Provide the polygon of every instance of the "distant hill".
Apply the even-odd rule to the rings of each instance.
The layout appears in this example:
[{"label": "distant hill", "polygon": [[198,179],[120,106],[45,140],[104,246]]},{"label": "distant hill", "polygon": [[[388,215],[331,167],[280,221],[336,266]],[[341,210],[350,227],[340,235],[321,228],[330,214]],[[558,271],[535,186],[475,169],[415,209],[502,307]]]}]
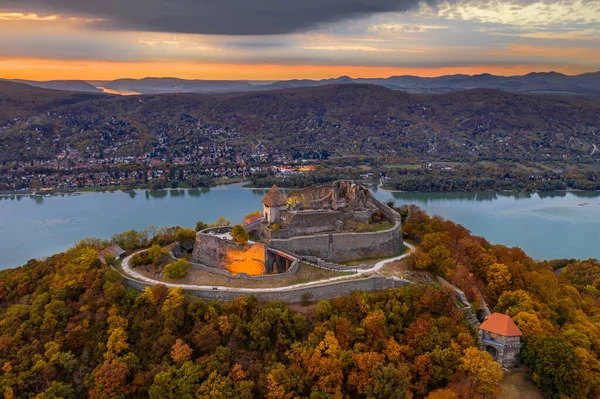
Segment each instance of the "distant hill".
[{"label": "distant hill", "polygon": [[9,119],[26,116],[36,116],[46,111],[60,106],[69,105],[82,101],[85,101],[105,95],[82,93],[38,88],[27,84],[4,80],[0,80],[0,124]]},{"label": "distant hill", "polygon": [[569,94],[600,95],[600,72],[588,73],[572,76],[554,72],[543,72],[517,76],[500,76],[488,74],[470,75],[459,74],[428,78],[408,75],[383,78],[351,78],[347,76],[321,80],[299,79],[269,82],[234,80],[190,80],[167,77],[163,78],[119,79],[111,81],[58,81],[40,82],[20,80],[18,82],[44,88],[63,90],[89,92],[102,92],[101,87],[113,93],[138,94],[193,93],[223,93],[277,90],[293,88],[326,86],[332,84],[369,84],[382,86],[387,88],[415,93],[446,93],[478,88],[486,88],[518,93],[546,93]]},{"label": "distant hill", "polygon": [[[112,144],[108,138],[118,136],[121,142],[128,142],[127,152],[137,156],[158,144],[160,135],[169,135],[167,152],[185,151],[191,145],[212,145],[216,133],[225,140],[232,139],[241,146],[259,141],[271,148],[287,153],[325,150],[338,155],[382,156],[387,155],[445,160],[491,159],[536,160],[598,158],[600,154],[595,150],[600,136],[600,102],[595,97],[515,94],[491,89],[478,89],[442,94],[413,94],[373,85],[347,84],[242,93],[210,94],[183,93],[139,96],[119,96],[46,90],[11,82],[0,82],[0,161],[15,159],[22,149],[22,135],[26,132],[34,137],[41,133],[50,140],[60,134],[61,139],[51,146],[35,140],[31,145],[40,147],[29,152],[37,157],[54,157],[65,145],[93,147],[99,153]],[[2,125],[18,116],[20,121],[7,125]]]},{"label": "distant hill", "polygon": [[136,92],[142,94],[183,93],[206,93],[229,92],[239,92],[256,90],[256,86],[244,81],[210,80],[187,80],[175,78],[146,78],[142,79],[120,79],[103,83],[103,87],[116,91],[121,91]]},{"label": "distant hill", "polygon": [[20,80],[13,80],[14,82],[21,83],[37,87],[48,89],[68,91],[84,92],[97,93],[102,93],[102,90],[91,84],[87,82],[80,80],[62,80],[42,81]]}]

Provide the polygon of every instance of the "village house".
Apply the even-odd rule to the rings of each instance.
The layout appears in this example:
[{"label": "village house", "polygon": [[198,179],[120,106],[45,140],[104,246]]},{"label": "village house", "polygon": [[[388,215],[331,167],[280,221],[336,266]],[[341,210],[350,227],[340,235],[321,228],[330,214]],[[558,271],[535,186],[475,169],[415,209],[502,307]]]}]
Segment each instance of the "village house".
[{"label": "village house", "polygon": [[98,252],[98,258],[103,262],[105,262],[105,258],[108,256],[112,256],[115,260],[119,260],[122,255],[125,254],[125,250],[123,250],[120,246],[116,244],[112,244],[112,245]]}]

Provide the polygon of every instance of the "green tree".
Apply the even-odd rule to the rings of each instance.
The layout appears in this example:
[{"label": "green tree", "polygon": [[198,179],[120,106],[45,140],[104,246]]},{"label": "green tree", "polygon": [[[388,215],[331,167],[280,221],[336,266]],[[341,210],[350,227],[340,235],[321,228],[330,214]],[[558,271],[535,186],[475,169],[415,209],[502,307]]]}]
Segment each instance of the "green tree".
[{"label": "green tree", "polygon": [[195,230],[197,232],[203,230],[209,227],[210,226],[202,221],[198,221],[197,223],[196,221]]},{"label": "green tree", "polygon": [[159,373],[155,376],[154,381],[148,392],[150,399],[195,399],[198,388],[201,379],[204,375],[200,366],[193,364],[190,360],[178,366],[172,366],[165,371]]},{"label": "green tree", "polygon": [[189,265],[189,262],[185,259],[179,259],[166,265],[163,270],[163,275],[168,278],[182,278],[186,276]]},{"label": "green tree", "polygon": [[521,353],[523,362],[532,368],[533,380],[545,396],[552,398],[559,399],[566,397],[571,398],[586,398],[590,389],[591,378],[585,373],[579,361],[574,347],[561,337],[533,337],[528,340]]},{"label": "green tree", "polygon": [[242,225],[238,224],[234,226],[231,232],[232,239],[238,243],[243,244],[247,243],[249,239],[249,235],[247,231],[244,229]]},{"label": "green tree", "polygon": [[194,230],[190,229],[183,228],[179,228],[175,236],[175,240],[180,242],[193,241],[196,239],[196,233]]}]

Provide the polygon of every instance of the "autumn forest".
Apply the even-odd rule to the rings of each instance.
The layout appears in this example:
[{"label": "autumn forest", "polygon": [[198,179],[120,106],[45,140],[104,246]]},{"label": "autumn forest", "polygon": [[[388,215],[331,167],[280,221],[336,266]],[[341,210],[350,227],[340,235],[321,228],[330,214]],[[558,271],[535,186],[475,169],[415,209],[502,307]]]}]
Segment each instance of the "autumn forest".
[{"label": "autumn forest", "polygon": [[[280,303],[259,303],[251,296],[228,303],[211,302],[188,296],[184,291],[159,285],[140,293],[125,287],[120,274],[97,259],[99,241],[89,239],[62,253],[43,260],[32,260],[20,268],[0,271],[0,390],[4,398],[273,398],[410,398],[447,399],[494,397],[503,371],[487,352],[478,350],[476,330],[457,307],[454,292],[433,282],[373,293],[356,292],[349,297],[290,306]],[[600,262],[565,260],[535,262],[520,249],[491,244],[451,221],[429,215],[414,206],[401,207],[404,237],[417,243],[420,251],[408,261],[414,273],[442,276],[463,290],[475,309],[482,298],[493,311],[510,315],[523,333],[520,366],[545,397],[556,399],[599,398],[600,390]]]}]

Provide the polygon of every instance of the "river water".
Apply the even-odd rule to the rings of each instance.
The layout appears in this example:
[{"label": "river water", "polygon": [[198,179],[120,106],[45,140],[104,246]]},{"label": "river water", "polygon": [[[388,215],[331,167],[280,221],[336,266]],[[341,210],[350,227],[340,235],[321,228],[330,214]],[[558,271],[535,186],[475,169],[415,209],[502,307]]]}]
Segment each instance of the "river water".
[{"label": "river water", "polygon": [[[193,227],[198,220],[213,222],[221,215],[238,224],[246,214],[262,208],[261,200],[267,191],[244,189],[240,183],[201,190],[139,191],[132,193],[86,193],[51,197],[5,196],[0,198],[0,269],[18,266],[33,258],[48,256],[66,249],[85,237],[109,238],[113,234],[130,229],[140,229],[152,225]],[[385,201],[393,199],[396,204],[413,203],[425,209],[431,214],[437,214],[464,225],[475,234],[483,236],[491,242],[520,247],[528,254],[536,259],[571,258],[600,258],[600,193],[578,192],[566,192],[546,194],[464,193],[393,193],[379,189],[374,192],[377,198]]]}]

